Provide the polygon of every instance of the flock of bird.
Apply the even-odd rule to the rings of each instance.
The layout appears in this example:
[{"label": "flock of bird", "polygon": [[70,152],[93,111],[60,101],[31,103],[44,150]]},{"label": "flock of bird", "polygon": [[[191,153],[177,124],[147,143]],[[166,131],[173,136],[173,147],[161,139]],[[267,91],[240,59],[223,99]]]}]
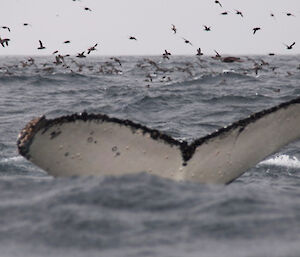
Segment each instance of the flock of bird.
[{"label": "flock of bird", "polygon": [[[122,68],[122,63],[120,59],[116,57],[111,57],[109,62],[105,63],[98,68],[98,73],[115,74],[119,74],[123,72],[118,66]],[[58,49],[52,52],[55,59],[52,64],[60,65],[74,73],[74,68],[71,68],[71,65],[66,62],[66,58],[71,56],[68,54],[61,54]],[[228,56],[224,57],[214,49],[215,55],[211,58],[229,63],[232,62],[243,62],[244,60],[239,57]],[[83,51],[78,52],[75,58],[85,58],[93,52],[97,50],[98,43],[96,43]],[[156,62],[149,59],[144,59],[143,63],[155,68],[154,74],[158,72],[167,72]],[[267,65],[265,61],[262,60],[259,62],[247,58],[253,62],[253,66],[250,70],[254,71],[256,75],[260,69],[261,71],[263,66]],[[186,65],[186,67],[176,67],[177,71],[185,72],[192,76],[191,65]],[[22,61],[20,66],[25,67],[35,65],[34,58],[30,58],[26,61]],[[10,38],[0,38],[0,43],[3,48],[9,47]],[[163,59],[169,60],[172,54],[166,48],[161,55]],[[77,72],[81,72],[84,66],[72,58],[71,61],[77,68]],[[36,47],[38,51],[42,51],[47,48],[45,44],[40,39]],[[174,35],[178,35],[178,30],[175,24],[171,24],[170,29]],[[146,73],[145,81],[152,82],[154,76],[150,73]],[[198,58],[204,55],[204,54],[199,46],[196,50],[195,54]],[[289,44],[284,44],[287,50],[292,50],[296,43],[295,41]],[[185,37],[181,37],[184,43],[193,47],[193,43]],[[0,36],[1,34],[1,29],[5,30],[9,33],[11,32],[11,28],[6,25],[0,27]],[[212,30],[211,26],[203,25],[203,30],[207,32],[213,31]],[[243,18],[245,14],[241,11],[235,9],[235,14]],[[254,27],[252,30],[253,35],[263,29],[260,27]],[[134,41],[138,41],[137,36],[130,35],[127,39]],[[45,64],[43,69],[50,72],[54,69]],[[222,8],[224,7],[221,2],[217,0],[213,2]],[[229,11],[223,10],[219,15],[229,15]],[[163,80],[171,81],[170,76],[162,76]],[[88,7],[83,7],[84,11],[92,12],[92,9]],[[295,17],[295,15],[289,12],[287,12],[283,15]],[[71,44],[71,40],[65,40],[62,44]],[[30,23],[23,23],[23,26],[32,26]],[[137,67],[143,68],[144,64],[138,64]],[[275,18],[274,13],[270,13],[271,18]],[[92,71],[93,67],[86,67]],[[275,55],[274,53],[269,53],[270,56]],[[272,70],[275,71],[277,67]],[[298,68],[300,69],[300,64]],[[116,68],[115,64],[117,64]],[[79,0],[72,0],[77,1]]]},{"label": "flock of bird", "polygon": [[[93,51],[95,51],[98,44],[97,42],[95,45],[82,52],[78,53],[76,57],[81,58],[87,57],[85,53],[86,51],[88,55],[89,54]],[[0,32],[0,43],[2,47],[8,47],[9,45],[10,39],[8,38],[2,38],[1,35],[1,30]],[[38,50],[42,50],[46,49],[46,47],[43,42],[39,39],[39,44],[37,48]],[[287,50],[291,50],[295,46],[296,42],[293,42],[289,44],[284,44]],[[243,11],[235,9],[235,14],[240,16],[242,19],[244,16]],[[203,30],[208,32],[212,31],[211,26],[205,25],[203,25]],[[252,28],[253,35],[257,33],[258,31],[262,30],[262,27],[256,27]],[[171,30],[172,30],[174,34],[177,34],[178,29],[177,28],[173,23],[171,26]],[[191,41],[183,37],[181,37],[185,44],[193,45]],[[11,33],[11,29],[9,26],[5,25],[6,26],[1,26],[0,29],[6,30]],[[214,3],[218,5],[219,7],[223,9],[223,4],[218,0],[214,0]],[[295,17],[294,13],[288,12],[284,12],[284,16],[285,15],[289,17]],[[84,6],[82,7],[84,11],[92,12],[92,9],[88,7]],[[224,16],[229,14],[231,12],[223,10],[223,11],[219,14]],[[129,36],[128,39],[130,40],[136,41],[138,40],[136,36]],[[203,55],[203,53],[200,48],[198,48],[196,54],[197,55]],[[66,40],[62,43],[66,44],[70,44],[71,42],[70,40]],[[32,26],[31,24],[27,23],[23,23],[23,26]],[[170,54],[163,54],[163,58],[167,58]],[[270,15],[273,18],[275,18],[275,14],[271,12]],[[57,55],[58,51],[59,50],[57,50],[52,53]],[[220,57],[218,53],[215,57]],[[270,55],[274,55],[274,53],[270,53]],[[71,0],[74,1],[81,1],[79,0]]]}]

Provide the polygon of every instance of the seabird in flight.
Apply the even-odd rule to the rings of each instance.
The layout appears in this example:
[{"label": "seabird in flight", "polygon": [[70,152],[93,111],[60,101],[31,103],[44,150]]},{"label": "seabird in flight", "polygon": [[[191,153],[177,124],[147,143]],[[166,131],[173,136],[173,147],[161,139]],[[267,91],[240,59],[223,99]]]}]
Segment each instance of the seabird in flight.
[{"label": "seabird in flight", "polygon": [[174,33],[175,35],[177,31],[177,29],[174,24],[172,24],[172,28],[171,29]]},{"label": "seabird in flight", "polygon": [[6,29],[10,32],[11,31],[9,27],[5,26],[0,27],[3,29]]},{"label": "seabird in flight", "polygon": [[130,36],[129,39],[132,40],[137,40],[137,38],[133,36]]},{"label": "seabird in flight", "polygon": [[294,16],[295,18],[295,15],[289,12],[287,12],[286,15],[289,16]]},{"label": "seabird in flight", "polygon": [[219,5],[221,8],[222,6],[222,4],[217,0],[215,0],[215,3]]},{"label": "seabird in flight", "polygon": [[215,58],[221,58],[221,55],[215,50],[213,51],[216,53]]},{"label": "seabird in flight", "polygon": [[0,43],[3,47],[8,46],[8,42],[11,40],[7,38],[3,39],[0,38]]},{"label": "seabird in flight", "polygon": [[182,38],[186,44],[190,44],[192,47],[192,43],[188,40],[182,37]]},{"label": "seabird in flight", "polygon": [[288,50],[292,49],[296,42],[294,42],[290,45],[288,45],[284,44]]},{"label": "seabird in flight", "polygon": [[241,11],[237,10],[235,10],[237,15],[241,15],[239,16],[243,17],[243,13]]},{"label": "seabird in flight", "polygon": [[37,49],[41,50],[46,48],[47,47],[43,46],[43,44],[41,40],[39,40],[39,43],[40,45]]},{"label": "seabird in flight", "polygon": [[210,27],[209,27],[205,25],[203,25],[205,31],[211,31]]},{"label": "seabird in flight", "polygon": [[78,53],[76,57],[81,58],[85,58],[86,56],[84,54],[85,51],[84,51],[80,53]]},{"label": "seabird in flight", "polygon": [[98,44],[97,42],[95,45],[89,48],[88,49],[87,55],[88,53],[89,55],[91,51],[93,51],[98,50],[96,48]]},{"label": "seabird in flight", "polygon": [[253,34],[257,33],[255,32],[261,29],[260,27],[257,27],[253,28]]},{"label": "seabird in flight", "polygon": [[200,56],[204,54],[201,52],[201,49],[200,46],[197,50],[197,54],[195,55]]},{"label": "seabird in flight", "polygon": [[169,59],[169,57],[168,56],[172,54],[166,50],[165,51],[163,54],[163,58],[165,59]]},{"label": "seabird in flight", "polygon": [[229,12],[225,11],[220,14],[222,15],[228,15],[228,13]]}]

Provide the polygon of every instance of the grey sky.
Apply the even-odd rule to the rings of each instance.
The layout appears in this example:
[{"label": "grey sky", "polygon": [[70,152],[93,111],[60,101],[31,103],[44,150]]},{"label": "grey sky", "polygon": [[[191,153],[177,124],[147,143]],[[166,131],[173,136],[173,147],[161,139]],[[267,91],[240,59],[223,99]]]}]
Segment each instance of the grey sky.
[{"label": "grey sky", "polygon": [[[223,54],[237,55],[246,54],[267,54],[271,52],[278,54],[300,54],[300,0],[221,0],[222,8],[212,0],[111,0],[83,0],[79,1],[65,0],[1,0],[0,18],[0,27],[9,26],[11,30],[0,28],[0,38],[11,38],[9,46],[4,48],[0,44],[0,55],[24,54],[25,55],[52,54],[53,51],[58,50],[63,54],[75,54],[83,51],[98,42],[97,51],[93,51],[93,55],[150,55],[162,54],[165,48],[173,54],[194,54],[199,46],[206,55],[214,55],[214,49]],[[38,40],[42,40],[47,49],[41,50],[36,50],[39,45]],[[292,50],[287,50],[283,43],[290,44],[295,41],[295,45]],[[175,36],[171,29],[171,24],[175,24],[178,30]],[[262,27],[254,36],[252,31],[253,27]],[[211,26],[211,31],[203,31],[203,25]],[[183,37],[191,41],[193,46],[184,43]],[[237,15],[234,9],[242,11],[244,17]],[[127,39],[131,35],[137,37],[137,41]],[[224,16],[219,13],[229,11],[228,15]],[[71,44],[62,44],[66,40],[70,40]],[[288,11],[296,16],[287,16]],[[83,8],[88,7],[93,11],[87,11]],[[29,22],[30,26],[22,25]],[[272,12],[276,17],[270,17]]]}]

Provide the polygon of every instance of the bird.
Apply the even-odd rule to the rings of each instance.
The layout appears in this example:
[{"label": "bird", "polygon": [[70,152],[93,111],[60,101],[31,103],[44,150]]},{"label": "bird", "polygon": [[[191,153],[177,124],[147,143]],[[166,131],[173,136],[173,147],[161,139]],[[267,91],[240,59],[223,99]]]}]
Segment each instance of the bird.
[{"label": "bird", "polygon": [[295,18],[295,15],[289,12],[287,12],[286,15],[289,16],[294,16]]},{"label": "bird", "polygon": [[222,15],[228,15],[228,13],[229,12],[225,11],[220,14]]},{"label": "bird", "polygon": [[167,55],[171,55],[171,53],[166,50],[165,50],[164,54]]},{"label": "bird", "polygon": [[84,51],[80,53],[78,53],[76,57],[81,58],[85,58],[86,56],[84,54],[85,51]]},{"label": "bird", "polygon": [[27,23],[23,23],[23,26],[33,26],[31,24]]},{"label": "bird", "polygon": [[222,4],[217,0],[213,1],[217,4],[221,7],[222,7]]},{"label": "bird", "polygon": [[3,29],[7,29],[10,33],[11,32],[10,28],[6,26],[2,26],[1,28]]},{"label": "bird", "polygon": [[256,27],[251,30],[253,30],[253,34],[257,33],[255,32],[261,29],[260,27]]},{"label": "bird", "polygon": [[192,43],[188,40],[182,37],[182,38],[186,44],[190,44],[192,47]]},{"label": "bird", "polygon": [[132,40],[137,40],[137,38],[133,36],[130,36],[129,39]]},{"label": "bird", "polygon": [[97,42],[95,45],[89,48],[88,48],[87,52],[88,50],[87,54],[90,54],[91,50],[92,51],[98,50],[96,48],[98,44]]},{"label": "bird", "polygon": [[169,57],[168,56],[172,54],[166,50],[165,50],[163,54],[163,58],[165,59],[169,59]]},{"label": "bird", "polygon": [[221,55],[215,50],[213,51],[216,53],[215,58],[221,58]]},{"label": "bird", "polygon": [[200,56],[204,54],[201,52],[201,49],[200,46],[197,50],[197,54],[195,55]]},{"label": "bird", "polygon": [[41,40],[39,40],[39,43],[40,45],[37,49],[41,50],[46,48],[43,44]]},{"label": "bird", "polygon": [[62,43],[66,44],[70,43],[70,40],[67,40]]},{"label": "bird", "polygon": [[84,10],[89,11],[93,11],[88,7],[84,7]]},{"label": "bird", "polygon": [[241,15],[239,16],[243,17],[243,13],[241,11],[237,10],[235,10],[237,15]]},{"label": "bird", "polygon": [[211,31],[211,28],[205,25],[203,25],[205,31]]},{"label": "bird", "polygon": [[163,58],[164,59],[168,59],[169,60],[170,59],[168,55],[164,53],[162,54]]},{"label": "bird", "polygon": [[174,33],[175,35],[177,31],[177,29],[173,23],[171,29]]},{"label": "bird", "polygon": [[292,49],[293,47],[296,43],[297,42],[294,42],[290,45],[288,45],[284,44],[288,50]]},{"label": "bird", "polygon": [[7,38],[1,39],[0,37],[0,43],[2,46],[3,47],[8,46],[8,42],[11,40]]},{"label": "bird", "polygon": [[63,62],[60,55],[56,55],[58,56],[55,56],[55,61],[53,63],[57,65],[64,63]]}]

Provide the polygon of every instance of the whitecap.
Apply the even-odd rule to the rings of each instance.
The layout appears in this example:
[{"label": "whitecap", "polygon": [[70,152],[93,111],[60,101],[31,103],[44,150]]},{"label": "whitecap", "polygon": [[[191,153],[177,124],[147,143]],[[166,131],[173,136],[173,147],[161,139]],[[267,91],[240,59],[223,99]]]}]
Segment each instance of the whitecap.
[{"label": "whitecap", "polygon": [[258,164],[259,165],[278,166],[290,168],[300,168],[300,162],[295,156],[291,157],[288,155],[279,155],[263,161]]},{"label": "whitecap", "polygon": [[19,162],[23,160],[24,158],[21,156],[14,156],[12,157],[11,157],[0,159],[0,163],[8,163]]}]

